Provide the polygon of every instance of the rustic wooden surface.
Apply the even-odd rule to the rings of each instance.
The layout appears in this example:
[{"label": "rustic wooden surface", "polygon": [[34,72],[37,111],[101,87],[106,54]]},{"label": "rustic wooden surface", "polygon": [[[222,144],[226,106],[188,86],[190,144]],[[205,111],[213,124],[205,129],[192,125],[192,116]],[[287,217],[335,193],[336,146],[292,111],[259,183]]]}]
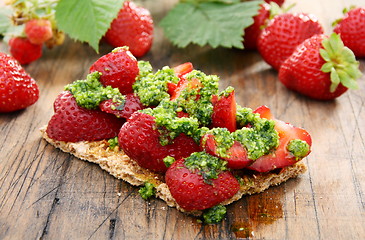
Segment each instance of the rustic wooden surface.
[{"label": "rustic wooden surface", "polygon": [[[264,193],[246,197],[230,205],[226,219],[219,225],[203,225],[193,218],[168,207],[160,200],[145,201],[138,195],[138,189],[112,177],[95,165],[81,161],[54,148],[41,139],[38,129],[47,123],[53,113],[52,103],[65,84],[85,77],[89,67],[100,55],[110,51],[111,47],[103,44],[99,55],[86,45],[68,40],[60,47],[45,51],[41,59],[27,66],[26,70],[38,81],[41,93],[39,102],[23,111],[0,115],[0,239],[234,239],[239,238],[264,239],[365,239],[365,75],[359,81],[360,90],[347,92],[335,101],[323,102],[314,101],[289,91],[278,81],[277,73],[264,62],[257,52],[192,46],[185,49],[174,48],[163,36],[163,31],[156,25],[155,40],[152,49],[143,59],[149,60],[156,69],[166,65],[173,66],[190,60],[197,68],[209,74],[220,75],[222,88],[230,85],[235,87],[239,104],[253,108],[263,104],[269,105],[278,118],[306,128],[313,136],[313,152],[304,160],[309,170],[299,178],[268,190]],[[293,10],[314,13],[324,26],[328,34],[331,30],[331,22],[340,17],[342,8],[354,4],[365,6],[364,0],[299,0]],[[156,24],[161,19],[176,1],[140,1],[140,3],[151,10]],[[365,61],[361,59],[361,70],[365,73]],[[6,46],[2,43],[1,48],[6,51]]]}]

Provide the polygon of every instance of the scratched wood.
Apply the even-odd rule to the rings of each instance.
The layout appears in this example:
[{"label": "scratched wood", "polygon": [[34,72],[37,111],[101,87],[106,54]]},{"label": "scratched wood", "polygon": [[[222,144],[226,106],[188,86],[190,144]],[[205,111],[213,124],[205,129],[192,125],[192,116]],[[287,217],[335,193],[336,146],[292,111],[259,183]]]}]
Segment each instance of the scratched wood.
[{"label": "scratched wood", "polygon": [[[156,69],[166,65],[174,66],[189,60],[197,68],[209,74],[220,75],[222,89],[229,85],[235,86],[238,104],[253,108],[263,104],[269,105],[278,118],[306,128],[313,136],[313,152],[304,160],[309,169],[305,174],[280,186],[271,188],[264,193],[246,197],[228,206],[227,218],[218,225],[204,225],[195,219],[166,206],[164,202],[154,199],[145,202],[138,194],[138,189],[112,177],[95,165],[81,161],[52,147],[42,140],[38,129],[47,123],[53,112],[52,102],[65,84],[85,77],[89,67],[100,55],[110,51],[112,47],[102,44],[99,55],[86,45],[68,39],[64,45],[46,51],[41,59],[27,66],[26,70],[38,81],[41,93],[39,102],[23,111],[0,115],[0,239],[243,239],[365,239],[365,96],[365,76],[359,80],[360,90],[348,92],[335,101],[323,102],[314,101],[289,91],[278,82],[277,73],[268,66],[255,51],[189,46],[185,49],[178,49],[167,41],[157,24],[176,1],[161,0],[157,1],[138,1],[151,10],[156,24],[155,39],[152,49],[143,59],[149,60]],[[342,8],[354,4],[365,6],[364,0],[308,0],[298,1],[292,11],[303,11],[315,14],[324,26],[327,34],[331,32],[331,22],[340,17]],[[365,61],[361,59],[361,70],[365,73]],[[6,50],[6,45],[0,44],[1,49]]]}]

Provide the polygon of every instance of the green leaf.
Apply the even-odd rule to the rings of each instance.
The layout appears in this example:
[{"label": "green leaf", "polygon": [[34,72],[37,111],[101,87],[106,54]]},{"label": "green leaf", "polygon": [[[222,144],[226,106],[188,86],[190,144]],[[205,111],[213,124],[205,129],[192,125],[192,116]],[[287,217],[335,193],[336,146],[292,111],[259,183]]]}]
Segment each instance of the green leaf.
[{"label": "green leaf", "polygon": [[333,93],[337,88],[340,82],[340,79],[338,74],[334,67],[333,66],[330,72],[331,76],[330,74],[331,82],[332,82],[330,88],[330,92]]},{"label": "green leaf", "polygon": [[70,0],[60,0],[56,8],[56,20],[58,28],[68,34],[73,39],[89,43],[98,53],[99,45],[99,41],[108,29],[112,21],[117,15],[118,12],[122,6],[123,0],[84,0],[80,1]]},{"label": "green leaf", "polygon": [[234,1],[230,4],[220,1],[209,1],[193,3],[190,1],[178,3],[161,21],[160,25],[164,30],[165,34],[173,43],[179,47],[185,47],[191,43],[196,44],[200,46],[209,45],[214,48],[221,46],[229,48],[234,47],[243,49],[243,39],[244,29],[253,23],[253,17],[258,13],[260,1],[238,2]]},{"label": "green leaf", "polygon": [[5,35],[10,26],[11,28],[12,24],[10,17],[12,12],[11,13],[11,9],[7,8],[3,7],[5,8],[0,8],[0,35]]},{"label": "green leaf", "polygon": [[322,41],[323,49],[320,49],[320,56],[327,62],[322,65],[321,70],[326,73],[330,73],[330,77],[332,82],[330,88],[330,92],[334,92],[340,83],[344,86],[351,89],[358,89],[357,79],[363,76],[359,68],[359,63],[356,59],[354,54],[349,48],[345,47],[339,35],[333,32],[328,38],[326,38]]}]

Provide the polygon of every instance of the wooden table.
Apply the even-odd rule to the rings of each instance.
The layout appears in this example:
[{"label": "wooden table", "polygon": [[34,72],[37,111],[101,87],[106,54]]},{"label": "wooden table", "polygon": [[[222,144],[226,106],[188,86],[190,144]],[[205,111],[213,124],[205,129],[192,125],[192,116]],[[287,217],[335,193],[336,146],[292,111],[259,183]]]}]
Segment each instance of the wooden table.
[{"label": "wooden table", "polygon": [[[173,66],[188,61],[192,62],[196,68],[210,74],[220,75],[222,89],[229,85],[235,86],[238,104],[253,108],[266,103],[278,118],[307,129],[313,137],[313,152],[304,160],[309,170],[300,177],[260,194],[245,197],[229,206],[226,219],[218,225],[203,225],[195,219],[167,206],[160,200],[145,201],[139,196],[137,188],[114,178],[94,164],[81,161],[54,148],[41,139],[39,128],[47,123],[53,113],[53,101],[64,85],[78,79],[85,78],[89,67],[100,55],[109,52],[112,47],[102,44],[100,54],[96,54],[88,45],[67,40],[64,45],[45,52],[42,58],[25,68],[38,81],[41,93],[39,102],[23,111],[0,115],[0,239],[234,239],[239,238],[262,239],[365,239],[365,75],[359,81],[360,90],[349,91],[335,101],[321,102],[312,100],[287,90],[278,80],[277,73],[266,64],[257,52],[230,49],[190,46],[185,49],[177,49],[163,37],[163,33],[156,23],[155,40],[152,49],[143,59],[150,61],[156,70],[165,65]],[[365,6],[364,0],[300,0],[292,11],[303,11],[315,14],[324,26],[328,34],[331,30],[331,22],[340,17],[343,8],[352,4]],[[157,24],[176,1],[139,1],[151,11]],[[365,73],[365,61],[361,59],[361,71]],[[0,48],[7,50],[3,43]]]}]

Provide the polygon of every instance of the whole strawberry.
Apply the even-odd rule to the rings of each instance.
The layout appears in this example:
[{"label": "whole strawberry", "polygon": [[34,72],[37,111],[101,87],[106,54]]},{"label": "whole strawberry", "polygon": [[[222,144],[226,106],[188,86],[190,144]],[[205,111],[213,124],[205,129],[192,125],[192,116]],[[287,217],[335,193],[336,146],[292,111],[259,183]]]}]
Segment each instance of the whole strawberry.
[{"label": "whole strawberry", "polygon": [[322,35],[316,35],[306,40],[296,48],[294,52],[282,65],[279,71],[279,80],[288,88],[315,99],[322,100],[328,100],[333,99],[341,95],[349,89],[347,88],[356,89],[357,85],[356,79],[360,77],[361,73],[359,69],[359,63],[350,49],[344,46],[339,36],[335,32],[329,37]]},{"label": "whole strawberry", "polygon": [[76,101],[72,94],[68,91],[62,91],[57,98],[54,103],[55,114],[52,117],[48,124],[46,131],[49,137],[55,140],[71,142],[86,141],[91,141],[112,138],[118,135],[119,130],[125,121],[119,119],[112,114],[105,113],[99,110],[89,110],[78,106]]},{"label": "whole strawberry", "polygon": [[19,61],[20,64],[28,64],[38,59],[42,56],[42,45],[40,44],[34,44],[29,41],[29,39],[20,37],[15,37],[11,39],[10,38],[9,45],[10,49],[9,50],[11,54],[15,59]]},{"label": "whole strawberry", "polygon": [[11,56],[1,52],[0,53],[0,112],[10,112],[18,110],[23,109],[33,104],[38,100],[39,96],[39,89],[37,84],[34,79],[29,76],[18,62]]},{"label": "whole strawberry", "polygon": [[263,29],[258,39],[258,50],[265,61],[275,69],[279,70],[280,66],[293,52],[298,45],[306,39],[314,35],[323,33],[323,29],[316,18],[314,16],[303,13],[298,14],[284,13],[276,16],[269,22],[267,27]]},{"label": "whole strawberry", "polygon": [[115,49],[111,52],[101,57],[91,66],[89,71],[90,73],[98,71],[98,72],[102,73],[99,80],[104,86],[111,86],[114,88],[118,88],[121,93],[124,94],[132,93],[133,91],[132,86],[135,81],[137,76],[139,73],[138,63],[135,57],[130,52],[127,47],[120,47]]},{"label": "whole strawberry", "polygon": [[149,115],[138,111],[130,117],[120,130],[118,137],[119,144],[128,156],[137,162],[141,167],[158,172],[165,172],[167,168],[163,160],[166,156],[171,156],[177,159],[188,156],[193,152],[199,151],[199,146],[192,138],[182,134],[175,138],[172,143],[162,146],[160,142],[160,138],[162,135],[155,123],[155,117]]},{"label": "whole strawberry", "polygon": [[225,169],[224,161],[210,155],[204,152],[197,152],[184,159],[180,159],[172,164],[167,171],[165,177],[166,183],[172,195],[178,204],[184,209],[188,211],[201,210],[207,209],[223,202],[224,200],[229,199],[236,194],[240,187],[239,183],[232,173]]},{"label": "whole strawberry", "polygon": [[340,34],[341,38],[344,43],[344,45],[351,49],[357,57],[365,57],[365,8],[354,8],[346,13],[344,17],[340,19],[334,29],[334,32]]},{"label": "whole strawberry", "polygon": [[261,6],[257,15],[253,18],[254,22],[252,25],[247,28],[245,28],[244,41],[244,45],[245,49],[249,49],[253,50],[257,48],[257,42],[258,38],[270,16],[270,5],[265,3],[260,5]]},{"label": "whole strawberry", "polygon": [[136,6],[133,2],[125,1],[123,7],[119,12],[117,18],[113,20],[110,27],[105,36],[106,41],[114,47],[129,46],[130,51],[132,52],[134,56],[139,57],[143,56],[148,52],[152,45],[153,37],[153,29],[154,31],[153,21],[150,12],[146,9],[142,7]]},{"label": "whole strawberry", "polygon": [[52,26],[50,21],[46,19],[32,19],[25,24],[25,28],[24,30],[27,37],[32,44],[42,44],[48,40],[52,38],[53,33],[52,30]]}]

